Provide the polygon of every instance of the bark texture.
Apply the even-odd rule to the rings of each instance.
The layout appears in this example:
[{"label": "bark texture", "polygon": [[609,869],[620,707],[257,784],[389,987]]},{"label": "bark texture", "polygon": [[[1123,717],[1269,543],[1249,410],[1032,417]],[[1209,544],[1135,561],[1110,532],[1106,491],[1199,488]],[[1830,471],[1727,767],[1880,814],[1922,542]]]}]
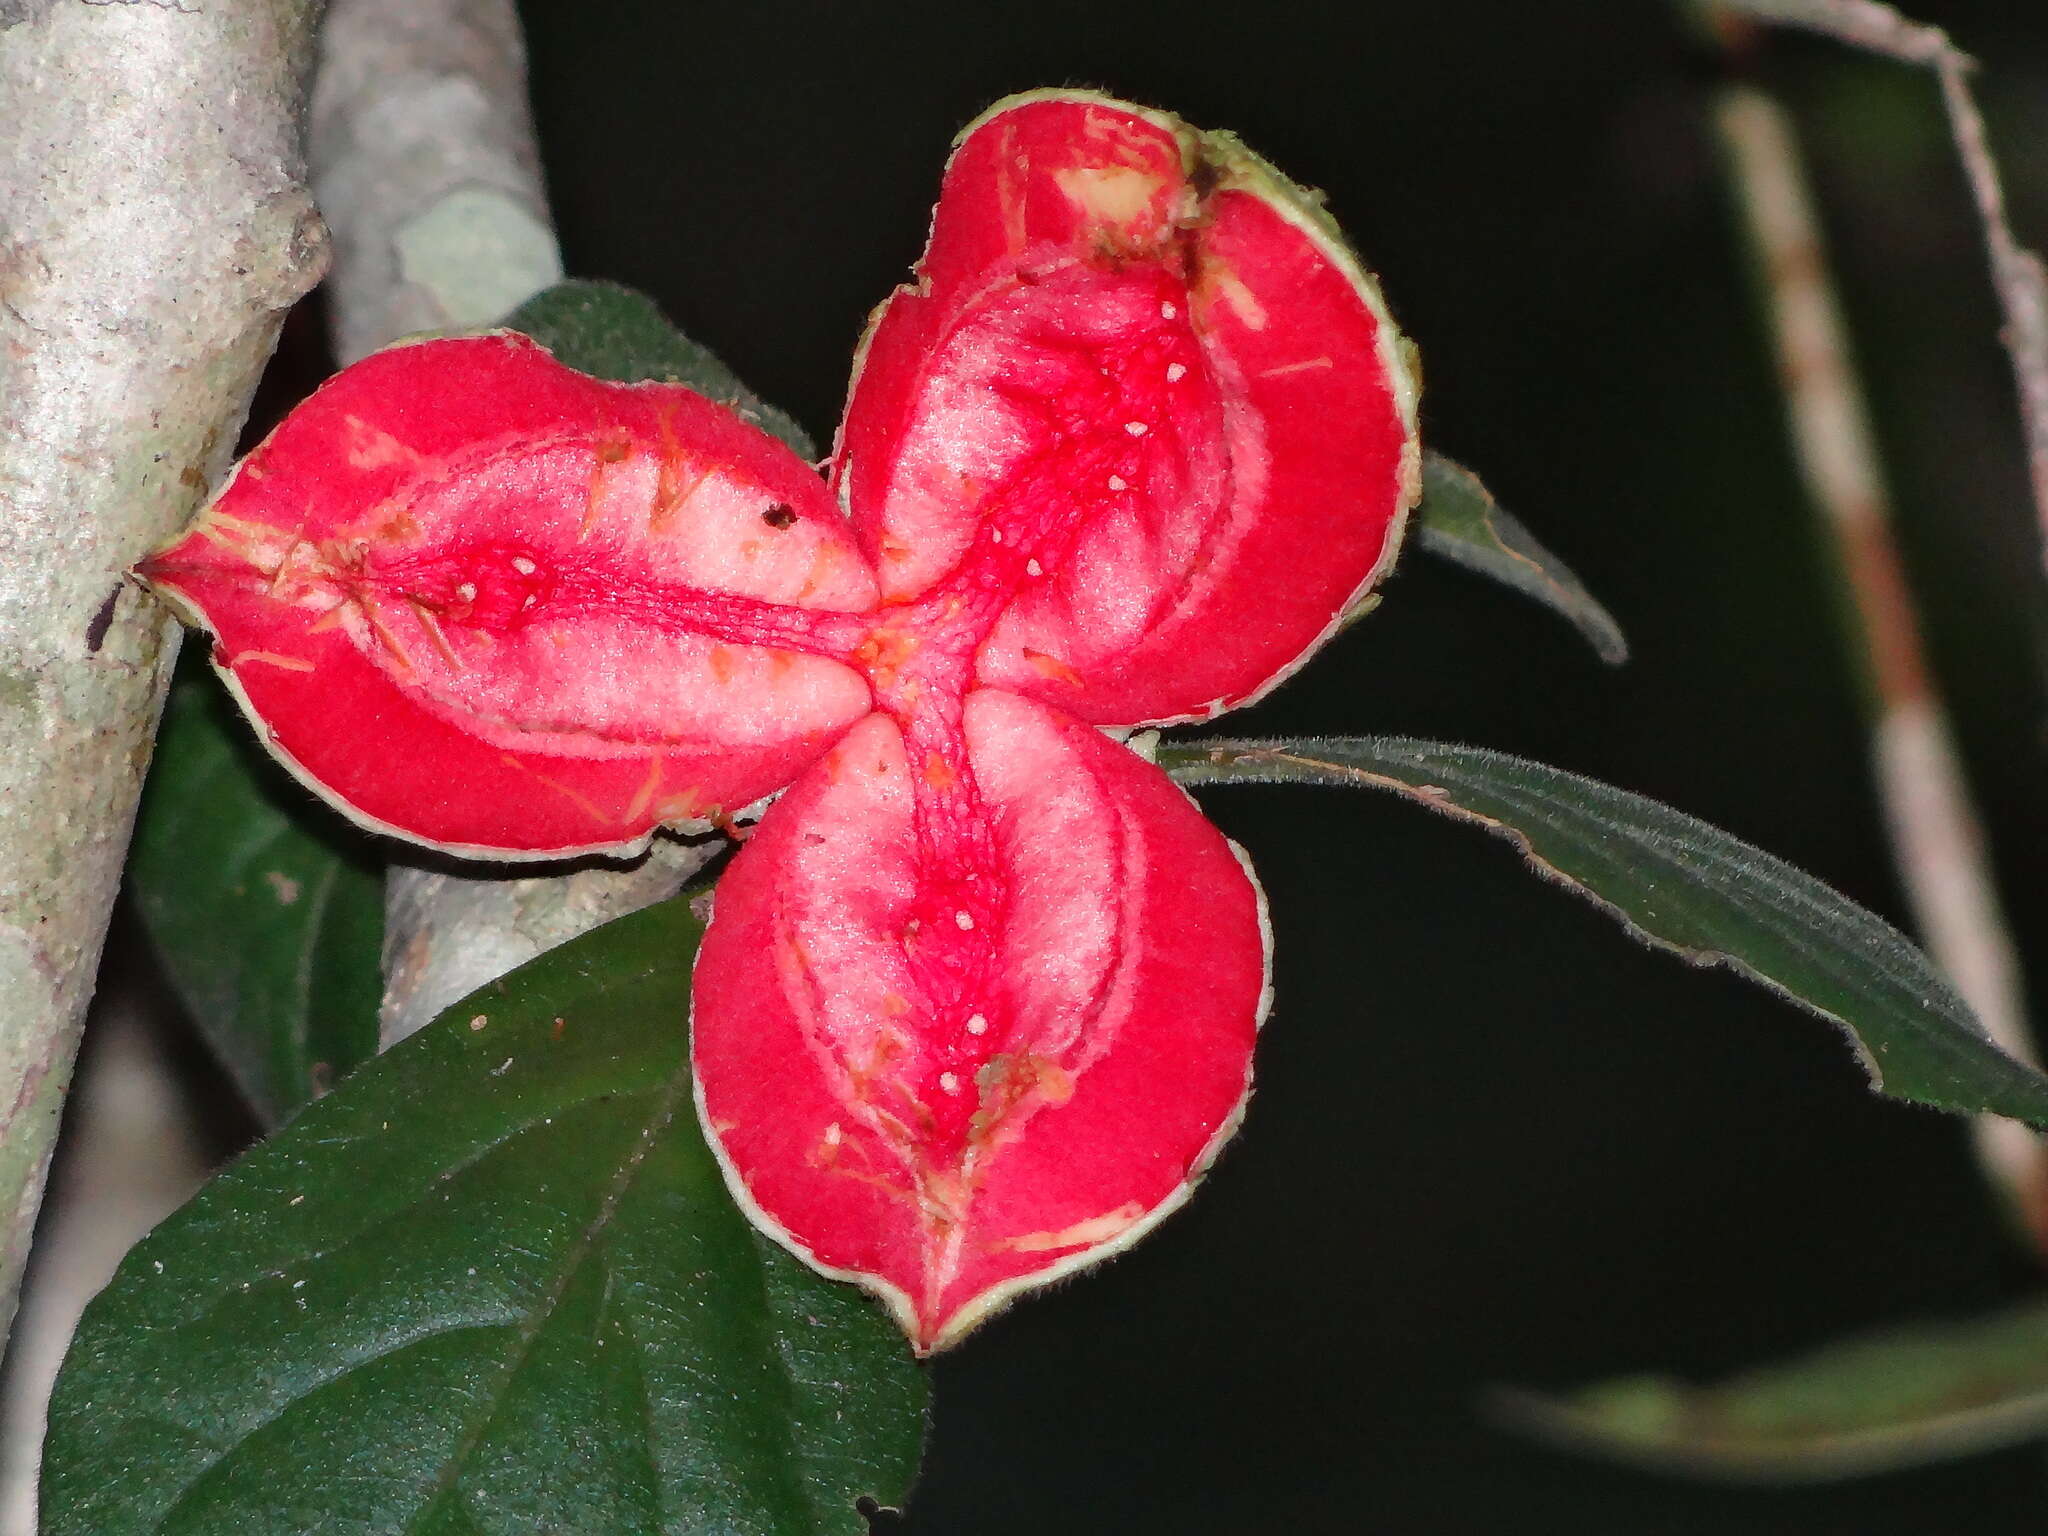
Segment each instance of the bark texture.
[{"label": "bark texture", "polygon": [[284,311],[317,281],[326,263],[326,238],[306,187],[301,151],[302,92],[318,8],[314,0],[221,0],[199,5],[0,0],[0,686],[0,992],[9,1005],[0,1033],[0,1321],[10,1317],[125,851],[176,633],[166,614],[123,579],[128,566],[184,523],[227,463]]},{"label": "bark texture", "polygon": [[380,1045],[387,1049],[468,993],[550,949],[596,926],[676,894],[724,843],[716,834],[696,842],[657,840],[647,855],[629,867],[599,866],[553,876],[500,878],[395,866],[387,874],[384,952],[385,995],[380,1020]]},{"label": "bark texture", "polygon": [[346,364],[408,333],[485,327],[563,274],[549,217],[525,91],[525,58],[516,11],[510,0],[332,0],[323,32],[313,108],[311,151],[315,188],[336,241],[331,311],[336,354]]},{"label": "bark texture", "polygon": [[[562,275],[527,104],[524,49],[516,11],[510,0],[333,0],[322,41],[311,145],[316,190],[337,242],[332,314],[336,354],[346,363],[413,331],[482,328]],[[469,991],[585,930],[675,893],[717,845],[660,843],[632,869],[603,866],[552,877],[500,878],[394,866],[388,878],[381,1040],[388,1047]]]}]

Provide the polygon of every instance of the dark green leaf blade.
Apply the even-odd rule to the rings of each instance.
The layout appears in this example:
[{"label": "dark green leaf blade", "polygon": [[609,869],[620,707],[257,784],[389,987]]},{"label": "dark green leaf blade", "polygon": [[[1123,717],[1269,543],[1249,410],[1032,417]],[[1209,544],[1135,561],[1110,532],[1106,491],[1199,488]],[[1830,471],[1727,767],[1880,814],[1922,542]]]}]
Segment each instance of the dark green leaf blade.
[{"label": "dark green leaf blade", "polygon": [[682,384],[715,401],[784,442],[807,461],[818,457],[814,443],[792,417],[761,400],[716,355],[678,332],[649,297],[620,284],[592,280],[568,280],[536,294],[504,319],[502,326],[532,336],[568,366],[597,377],[625,382],[657,380]]},{"label": "dark green leaf blade", "polygon": [[1569,1447],[1695,1477],[1751,1482],[1820,1482],[1921,1465],[2048,1436],[2048,1302],[2039,1301],[1967,1321],[1890,1330],[1832,1344],[1807,1356],[1703,1387],[1655,1376],[1606,1381],[1559,1398],[1516,1390],[1497,1393],[1497,1410],[1511,1424]]},{"label": "dark green leaf blade", "polygon": [[493,983],[360,1072],[219,1178],[133,1252],[85,1317],[54,1396],[43,1483],[46,1536],[195,1536],[202,1532],[605,1532],[860,1533],[855,1498],[902,1499],[921,1451],[924,1385],[900,1334],[859,1291],[819,1278],[752,1231],[727,1193],[692,1110],[684,1022],[698,923],[678,900],[604,926]]},{"label": "dark green leaf blade", "polygon": [[134,902],[178,996],[265,1123],[274,1125],[377,1050],[378,955],[383,917],[381,866],[368,839],[313,805],[310,797],[260,752],[219,686],[205,675],[194,651],[170,691],[127,872]]},{"label": "dark green leaf blade", "polygon": [[1423,495],[1412,516],[1412,531],[1422,549],[1510,587],[1556,611],[1574,625],[1603,661],[1615,666],[1628,660],[1629,648],[1617,621],[1561,560],[1502,509],[1473,472],[1439,454],[1423,454]]},{"label": "dark green leaf blade", "polygon": [[1702,965],[1724,964],[1845,1028],[1877,1087],[1889,1095],[1961,1113],[1993,1112],[2048,1129],[2048,1078],[2004,1054],[1923,953],[1889,924],[1803,872],[1699,820],[1655,801],[1544,765],[1483,749],[1392,737],[1268,741],[1216,740],[1163,746],[1158,761],[1184,785],[1284,782],[1388,789],[1501,834],[1518,845],[1533,868],[1609,911],[1639,938]]}]

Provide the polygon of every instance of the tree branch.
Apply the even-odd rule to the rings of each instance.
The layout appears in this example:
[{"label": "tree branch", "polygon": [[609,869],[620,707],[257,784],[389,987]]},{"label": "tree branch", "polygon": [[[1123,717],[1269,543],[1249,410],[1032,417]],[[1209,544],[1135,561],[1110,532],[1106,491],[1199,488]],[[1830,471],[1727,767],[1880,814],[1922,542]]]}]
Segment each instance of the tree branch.
[{"label": "tree branch", "polygon": [[[563,274],[543,191],[525,92],[525,61],[517,14],[510,0],[334,0],[323,38],[311,143],[316,188],[337,240],[333,314],[336,351],[346,363],[411,331],[484,327]],[[660,842],[633,868],[602,866],[554,877],[503,879],[394,865],[388,876],[381,1039],[386,1046],[414,1031],[466,992],[592,927],[672,894],[714,853],[716,844]]]},{"label": "tree branch", "polygon": [[1937,75],[1951,132],[1982,225],[1994,286],[2006,321],[2001,337],[2013,366],[2045,567],[2048,563],[2048,273],[2039,257],[2016,241],[2007,216],[2001,179],[1969,81],[1976,65],[1941,29],[1912,21],[1891,6],[1871,0],[1719,0],[1727,9],[1766,21],[1817,32],[1909,64],[1932,69]]},{"label": "tree branch", "polygon": [[[1890,500],[1790,123],[1777,104],[1756,90],[1740,86],[1724,93],[1715,117],[1765,296],[1766,315],[1776,349],[1790,438],[1808,490],[1833,537],[1856,620],[1851,639],[1868,672],[1872,769],[1898,870],[1923,942],[2000,1046],[2020,1060],[2033,1061],[2016,950],[2003,912],[1947,711],[1924,653],[1917,609],[1893,536]],[[1974,1126],[1980,1158],[2006,1193],[2040,1251],[2048,1254],[2048,1170],[2039,1136],[2017,1121],[1982,1115]]]},{"label": "tree branch", "polygon": [[164,612],[122,579],[128,566],[179,528],[226,465],[283,312],[320,277],[326,240],[304,184],[298,131],[316,0],[225,0],[199,8],[0,0],[0,370],[0,992],[9,1004],[0,1062],[0,1319],[9,1319],[125,851],[174,639]]},{"label": "tree branch", "polygon": [[332,0],[322,34],[309,143],[315,189],[335,240],[335,268],[330,289],[333,337],[339,361],[349,363],[407,333],[485,327],[563,274],[549,216],[525,93],[525,61],[517,15],[511,0]]}]

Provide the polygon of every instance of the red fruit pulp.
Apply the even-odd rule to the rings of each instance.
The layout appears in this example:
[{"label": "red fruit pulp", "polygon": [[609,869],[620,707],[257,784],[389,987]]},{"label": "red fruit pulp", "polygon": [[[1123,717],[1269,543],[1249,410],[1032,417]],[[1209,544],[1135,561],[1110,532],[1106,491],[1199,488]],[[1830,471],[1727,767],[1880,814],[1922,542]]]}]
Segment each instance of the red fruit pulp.
[{"label": "red fruit pulp", "polygon": [[977,662],[977,676],[1103,725],[1159,724],[1206,717],[1256,698],[1299,665],[1390,561],[1418,483],[1414,381],[1377,291],[1311,203],[1226,136],[1199,135],[1171,118],[1085,95],[1040,95],[996,108],[965,135],[949,167],[920,281],[888,301],[862,348],[833,479],[891,600],[917,596],[980,538],[1016,519],[1051,522],[1060,546],[1014,593]]},{"label": "red fruit pulp", "polygon": [[950,164],[919,281],[884,305],[863,345],[827,488],[783,447],[683,389],[585,379],[509,333],[401,346],[346,370],[289,418],[146,576],[219,636],[215,661],[287,764],[359,821],[458,852],[520,858],[635,847],[657,826],[712,818],[793,782],[723,879],[693,985],[693,1058],[700,1114],[735,1192],[761,1226],[821,1269],[861,1281],[890,1302],[920,1352],[950,1344],[1014,1292],[1119,1249],[1183,1199],[1240,1115],[1265,994],[1267,940],[1258,890],[1240,856],[1163,775],[1095,729],[1205,717],[1256,697],[1301,663],[1390,560],[1418,484],[1414,384],[1377,291],[1309,201],[1230,139],[1084,92],[1019,97],[969,129]]},{"label": "red fruit pulp", "polygon": [[1130,1241],[1178,1203],[1235,1124],[1248,1088],[1251,1048],[1264,1009],[1265,953],[1261,899],[1234,849],[1163,775],[1092,728],[1011,694],[981,688],[967,696],[958,778],[935,790],[895,721],[878,714],[854,729],[773,811],[722,882],[693,987],[694,1048],[702,1117],[756,1218],[826,1271],[862,1280],[891,1303],[922,1353],[954,1341],[1015,1292]]},{"label": "red fruit pulp", "polygon": [[141,566],[144,576],[219,637],[214,662],[298,776],[361,821],[449,850],[503,858],[632,848],[657,825],[729,814],[781,786],[872,706],[863,678],[846,663],[876,596],[871,574],[816,477],[794,454],[685,388],[602,383],[564,367],[524,337],[503,334],[400,346],[366,359],[315,393],[246,461],[181,541]]},{"label": "red fruit pulp", "polygon": [[1391,325],[1350,257],[1243,152],[1098,98],[1069,96],[1000,107],[966,135],[950,167],[919,282],[884,305],[862,351],[832,473],[885,597],[866,666],[879,710],[797,784],[723,882],[693,994],[700,1107],[736,1187],[763,1224],[827,1271],[861,1278],[894,1306],[921,1352],[945,1346],[1021,1288],[1117,1250],[1183,1198],[1242,1110],[1267,954],[1256,886],[1230,847],[1159,774],[1082,726],[1201,717],[1257,695],[1297,664],[1385,564],[1414,491],[1413,393]]}]

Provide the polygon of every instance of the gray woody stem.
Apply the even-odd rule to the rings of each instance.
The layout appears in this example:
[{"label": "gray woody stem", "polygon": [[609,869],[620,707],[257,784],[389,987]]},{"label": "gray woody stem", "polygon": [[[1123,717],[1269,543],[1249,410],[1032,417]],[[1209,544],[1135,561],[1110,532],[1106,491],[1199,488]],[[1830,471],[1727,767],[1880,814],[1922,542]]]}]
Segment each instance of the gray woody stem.
[{"label": "gray woody stem", "polygon": [[[561,276],[560,258],[548,217],[526,98],[523,41],[511,0],[334,0],[323,39],[311,141],[316,188],[337,242],[333,313],[336,350],[345,363],[412,331],[481,328]],[[508,879],[394,866],[388,875],[381,1040],[386,1047],[414,1031],[463,994],[589,928],[671,894],[709,857],[710,847],[661,842],[634,868],[596,867],[565,875]]]},{"label": "gray woody stem", "polygon": [[205,6],[0,0],[0,686],[0,1086],[0,1321],[9,1320],[127,843],[175,636],[163,611],[123,580],[124,570],[184,524],[227,463],[284,311],[320,278],[327,248],[304,183],[300,144],[302,92],[318,5],[312,0],[210,0]]}]

